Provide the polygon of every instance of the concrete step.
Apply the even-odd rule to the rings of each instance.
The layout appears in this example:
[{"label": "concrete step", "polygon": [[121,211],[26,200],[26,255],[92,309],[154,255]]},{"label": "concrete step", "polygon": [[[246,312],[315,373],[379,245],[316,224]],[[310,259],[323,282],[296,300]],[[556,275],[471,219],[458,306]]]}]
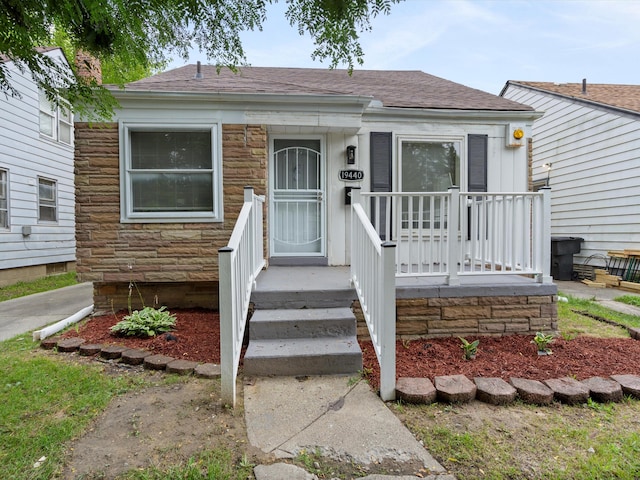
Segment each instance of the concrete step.
[{"label": "concrete step", "polygon": [[244,357],[244,373],[248,375],[267,376],[271,375],[282,376],[313,375],[354,374],[362,369],[362,354],[356,336],[350,337],[331,337],[251,340]]},{"label": "concrete step", "polygon": [[331,289],[327,288],[303,290],[295,286],[290,289],[274,290],[256,290],[252,293],[251,300],[257,310],[268,309],[302,309],[329,308],[350,307],[353,301],[357,299],[357,294],[353,288],[339,288]]},{"label": "concrete step", "polygon": [[319,308],[317,309],[298,309],[256,310],[250,320],[249,327],[251,341],[256,340],[329,337],[356,336],[356,322],[353,312],[348,308]]}]

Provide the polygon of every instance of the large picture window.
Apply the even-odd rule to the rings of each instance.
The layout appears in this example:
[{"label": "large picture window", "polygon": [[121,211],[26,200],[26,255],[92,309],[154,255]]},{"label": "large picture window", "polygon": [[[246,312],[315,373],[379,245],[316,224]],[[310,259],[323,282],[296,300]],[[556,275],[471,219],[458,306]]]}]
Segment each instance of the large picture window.
[{"label": "large picture window", "polygon": [[[460,185],[460,162],[461,140],[400,140],[400,191],[417,193],[446,192],[450,186]],[[441,207],[439,199],[434,199],[434,203],[414,197],[411,201],[404,198],[402,208],[403,228],[409,227],[409,220],[411,219],[411,228],[429,228],[432,209],[436,228],[440,226],[439,221],[441,217]]]},{"label": "large picture window", "polygon": [[42,222],[57,222],[57,186],[55,181],[42,178],[38,178],[38,197],[39,211],[38,220]]},{"label": "large picture window", "polygon": [[8,202],[9,192],[8,175],[8,171],[0,168],[0,229],[5,229],[9,228],[9,207]]},{"label": "large picture window", "polygon": [[215,129],[211,127],[183,127],[173,128],[138,126],[124,128],[127,142],[125,160],[125,220],[164,221],[211,221],[220,220],[220,189],[216,186],[217,173],[220,169],[215,154]]}]

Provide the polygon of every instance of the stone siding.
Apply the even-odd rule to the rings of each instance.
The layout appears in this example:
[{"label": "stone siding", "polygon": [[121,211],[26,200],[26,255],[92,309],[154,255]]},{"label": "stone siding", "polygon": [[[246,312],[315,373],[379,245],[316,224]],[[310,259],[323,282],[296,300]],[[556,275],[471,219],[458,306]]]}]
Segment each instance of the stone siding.
[{"label": "stone siding", "polygon": [[[534,334],[538,331],[557,332],[557,295],[516,295],[514,296],[483,296],[420,298],[397,298],[396,303],[396,335],[398,339],[408,339],[422,337],[426,338],[456,336],[498,336],[512,334]],[[358,322],[358,338],[368,338],[368,332],[358,300],[352,306]]]},{"label": "stone siding", "polygon": [[[94,303],[97,309],[120,309],[127,305],[130,281],[135,281],[142,294],[145,304],[152,305],[155,301],[170,307],[217,307],[218,283],[218,249],[226,245],[242,205],[245,185],[253,186],[257,194],[265,195],[267,178],[267,135],[264,126],[222,125],[224,221],[215,223],[120,223],[119,137],[117,123],[98,124],[76,123],[75,129],[76,220],[77,270],[80,281],[94,281]],[[132,292],[133,305],[140,304],[137,292]]]}]

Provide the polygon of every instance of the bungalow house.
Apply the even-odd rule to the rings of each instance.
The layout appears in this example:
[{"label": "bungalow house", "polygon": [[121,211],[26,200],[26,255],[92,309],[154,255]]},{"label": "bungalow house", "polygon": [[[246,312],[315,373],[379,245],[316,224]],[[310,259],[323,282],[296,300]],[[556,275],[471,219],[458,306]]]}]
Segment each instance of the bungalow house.
[{"label": "bungalow house", "polygon": [[[138,303],[139,294],[129,286],[133,281],[145,302],[177,307],[219,307],[219,282],[218,250],[226,246],[246,200],[245,186],[264,198],[264,237],[259,239],[258,255],[270,269],[293,267],[315,269],[352,265],[365,249],[353,219],[365,219],[367,234],[397,245],[391,273],[405,283],[397,299],[398,335],[498,335],[556,329],[555,286],[550,283],[544,194],[529,192],[529,140],[533,121],[540,116],[534,108],[417,71],[354,71],[352,75],[342,70],[243,67],[236,72],[198,64],[171,70],[112,90],[120,105],[112,121],[99,124],[76,122],[77,271],[81,280],[93,282],[95,308],[108,310],[126,307],[129,296]],[[360,314],[366,317],[370,307],[362,307]],[[373,270],[363,276],[378,277]],[[393,279],[386,290],[394,290]]]},{"label": "bungalow house", "polygon": [[[640,253],[640,210],[637,205],[640,194],[640,85],[589,84],[584,79],[582,83],[567,83],[508,81],[500,94],[504,98],[528,105],[545,114],[533,123],[533,181],[535,185],[550,185],[552,190],[551,201],[551,232],[553,236],[582,238],[580,253],[573,254],[574,272],[589,278],[595,268],[609,268],[621,276],[628,259],[618,256],[626,250]],[[637,282],[637,277],[628,279]]]},{"label": "bungalow house", "polygon": [[[334,295],[356,324],[353,313],[377,341],[385,331],[382,351],[392,351],[395,339],[421,335],[499,335],[556,329],[556,288],[549,275],[548,191],[530,192],[530,140],[532,124],[540,115],[534,108],[417,71],[354,71],[315,69],[242,67],[236,72],[198,64],[171,70],[112,90],[120,105],[110,123],[75,122],[76,172],[77,271],[81,280],[93,282],[95,308],[106,310],[124,308],[128,302],[184,307],[220,308],[222,320],[232,311],[233,322],[221,321],[224,377],[235,378],[250,297],[256,309],[250,323],[257,326],[259,309],[274,308],[273,297],[252,295],[253,287],[267,284],[267,294],[280,294],[280,307],[301,308],[310,319],[314,303],[326,308]],[[246,371],[275,373],[276,366],[251,364],[263,349],[250,347],[243,364]],[[316,292],[314,301],[300,297],[322,273],[339,271]],[[359,361],[342,358],[325,362],[355,372]],[[266,323],[299,336],[300,325],[287,329],[267,315]],[[282,371],[292,372],[292,365],[310,368],[306,360],[286,361]],[[385,361],[385,378],[395,377],[395,360]],[[344,330],[334,318],[325,335]],[[349,338],[343,344],[349,355],[358,344]],[[387,379],[384,398],[394,396]],[[276,271],[288,288],[269,275]],[[236,381],[228,380],[226,391],[233,390]],[[293,315],[276,314],[278,322]],[[326,371],[321,366],[306,374]],[[304,355],[312,348],[305,342]]]},{"label": "bungalow house", "polygon": [[[19,96],[4,96],[0,102],[0,287],[20,281],[30,280],[52,274],[73,270],[75,266],[75,248],[74,143],[73,120],[71,109],[52,105],[38,88],[27,72],[21,72],[8,58],[0,57],[0,61],[8,68],[11,84],[18,90]],[[41,48],[42,52],[64,65],[69,66],[61,48]]]}]

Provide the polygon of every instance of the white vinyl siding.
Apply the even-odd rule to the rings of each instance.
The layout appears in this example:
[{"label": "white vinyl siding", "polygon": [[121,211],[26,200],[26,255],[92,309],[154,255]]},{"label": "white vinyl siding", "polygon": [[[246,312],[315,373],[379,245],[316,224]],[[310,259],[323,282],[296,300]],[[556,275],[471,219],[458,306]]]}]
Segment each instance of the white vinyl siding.
[{"label": "white vinyl siding", "polygon": [[[547,172],[552,193],[552,235],[583,237],[581,252],[574,256],[574,263],[587,262],[591,265],[602,265],[610,250],[636,249],[640,241],[640,211],[637,206],[640,195],[640,114],[619,114],[611,109],[593,106],[517,86],[510,85],[504,96],[545,112],[543,117],[535,121],[533,128],[533,181],[546,181]],[[551,170],[547,171],[545,164],[551,164]]]},{"label": "white vinyl siding", "polygon": [[[75,258],[75,194],[73,160],[73,147],[40,134],[40,111],[39,92],[28,73],[22,74],[9,62],[13,85],[18,89],[21,97],[8,97],[0,101],[0,169],[7,171],[7,185],[9,218],[7,229],[0,229],[0,269],[20,268],[53,263],[73,262]],[[55,181],[57,189],[56,222],[39,222],[39,194],[38,177]],[[30,227],[31,235],[23,236],[22,227]]]},{"label": "white vinyl siding", "polygon": [[221,171],[221,162],[216,152],[217,125],[155,125],[125,124],[123,128],[124,136],[124,147],[121,158],[123,189],[123,221],[175,222],[221,221],[222,192],[218,185],[217,179]]}]

